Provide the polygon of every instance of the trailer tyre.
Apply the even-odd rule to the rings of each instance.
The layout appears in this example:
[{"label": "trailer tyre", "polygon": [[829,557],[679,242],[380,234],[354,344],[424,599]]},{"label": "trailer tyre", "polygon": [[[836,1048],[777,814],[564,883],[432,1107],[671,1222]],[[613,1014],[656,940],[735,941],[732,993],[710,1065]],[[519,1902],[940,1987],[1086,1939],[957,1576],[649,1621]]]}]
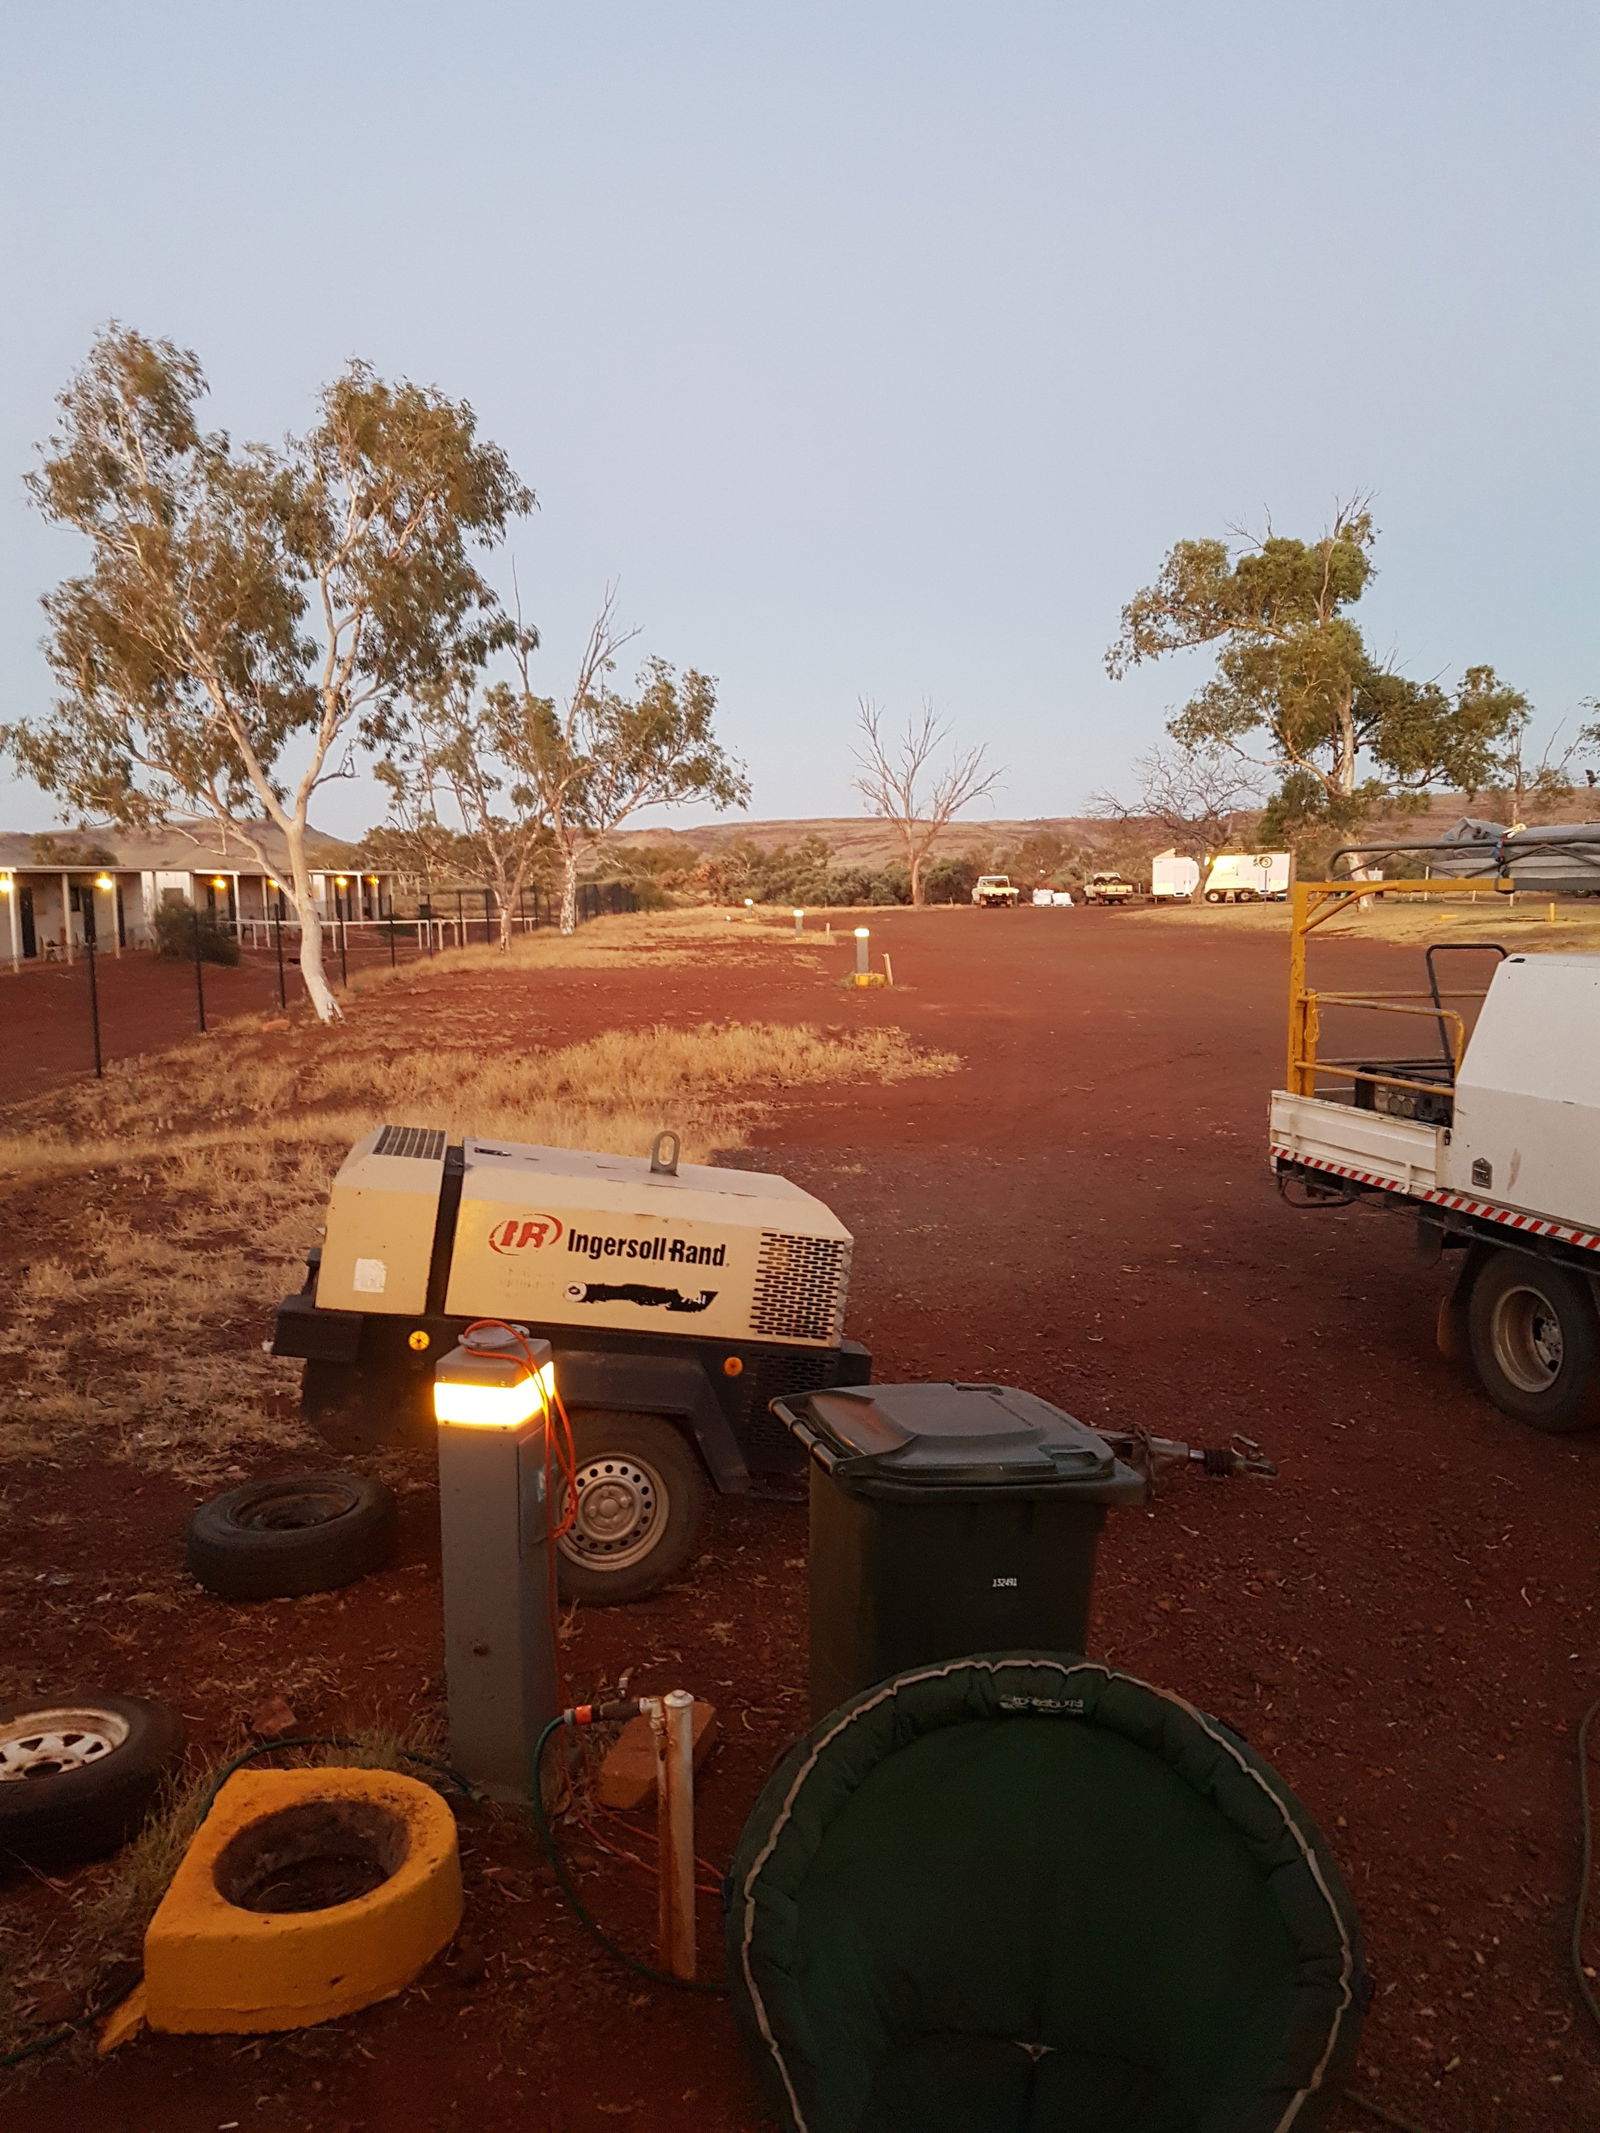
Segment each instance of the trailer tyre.
[{"label": "trailer tyre", "polygon": [[46,1870],[105,1855],[127,1842],[146,1817],[183,1750],[183,1728],[176,1714],[157,1702],[90,1691],[0,1702],[0,1871],[16,1861]]},{"label": "trailer tyre", "polygon": [[1487,1262],[1474,1283],[1467,1307],[1468,1340],[1475,1371],[1491,1399],[1503,1411],[1541,1431],[1564,1434],[1600,1424],[1600,1319],[1589,1283],[1568,1268],[1524,1254],[1501,1249]]},{"label": "trailer tyre", "polygon": [[389,1563],[396,1543],[397,1509],[393,1492],[381,1482],[350,1474],[313,1474],[247,1484],[204,1503],[190,1516],[186,1565],[199,1584],[220,1598],[242,1601],[299,1596],[336,1588]]},{"label": "trailer tyre", "polygon": [[558,1576],[563,1595],[592,1606],[625,1603],[656,1591],[684,1568],[695,1549],[704,1513],[705,1479],[698,1457],[675,1426],[663,1417],[637,1412],[583,1409],[571,1412],[577,1492],[573,1527],[558,1541]]}]

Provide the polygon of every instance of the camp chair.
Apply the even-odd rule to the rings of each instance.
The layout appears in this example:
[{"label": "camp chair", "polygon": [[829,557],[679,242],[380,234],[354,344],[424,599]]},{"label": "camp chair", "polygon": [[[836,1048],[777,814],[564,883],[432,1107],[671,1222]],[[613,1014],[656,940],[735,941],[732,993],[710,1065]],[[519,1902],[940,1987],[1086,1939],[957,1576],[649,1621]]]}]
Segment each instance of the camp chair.
[{"label": "camp chair", "polygon": [[1281,1779],[1230,1729],[1178,1698],[1104,1666],[1068,1656],[1016,1653],[965,1658],[904,1672],[847,1701],[784,1757],[750,1816],[729,1875],[728,1955],[736,2012],[771,2109],[789,2133],[1309,2133],[1328,2124],[1338,2086],[1353,2057],[1366,1984],[1352,1905],[1312,1821]]}]

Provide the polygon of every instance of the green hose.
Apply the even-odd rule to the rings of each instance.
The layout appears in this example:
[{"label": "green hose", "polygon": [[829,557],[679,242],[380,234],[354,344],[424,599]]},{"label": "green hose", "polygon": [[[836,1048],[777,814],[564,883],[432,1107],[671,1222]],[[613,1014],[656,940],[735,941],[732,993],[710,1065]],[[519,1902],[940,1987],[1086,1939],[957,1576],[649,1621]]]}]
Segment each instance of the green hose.
[{"label": "green hose", "polygon": [[554,1735],[568,1722],[563,1714],[546,1723],[540,1734],[534,1750],[531,1810],[538,1836],[562,1894],[579,1922],[604,1948],[631,1971],[650,1980],[687,1990],[720,1995],[727,1994],[727,1985],[717,1981],[680,1978],[638,1960],[610,1936],[595,1920],[572,1884],[551,1828],[543,1797],[542,1776],[547,1746]]}]

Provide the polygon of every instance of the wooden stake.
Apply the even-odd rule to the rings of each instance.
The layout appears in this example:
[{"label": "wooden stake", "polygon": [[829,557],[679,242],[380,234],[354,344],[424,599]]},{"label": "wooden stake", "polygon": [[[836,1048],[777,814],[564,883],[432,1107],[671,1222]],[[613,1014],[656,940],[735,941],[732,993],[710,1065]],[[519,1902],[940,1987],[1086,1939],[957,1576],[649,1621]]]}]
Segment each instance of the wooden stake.
[{"label": "wooden stake", "polygon": [[696,1947],[693,1771],[693,1696],[683,1689],[669,1692],[650,1712],[657,1745],[657,1794],[660,1966],[672,1976],[687,1979],[695,1977]]}]

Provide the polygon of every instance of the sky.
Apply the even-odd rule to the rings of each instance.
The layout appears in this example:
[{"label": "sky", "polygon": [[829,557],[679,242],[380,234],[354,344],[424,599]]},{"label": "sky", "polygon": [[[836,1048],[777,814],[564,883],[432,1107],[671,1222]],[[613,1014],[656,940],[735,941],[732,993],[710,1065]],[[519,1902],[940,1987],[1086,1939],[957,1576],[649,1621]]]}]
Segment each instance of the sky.
[{"label": "sky", "polygon": [[[492,568],[543,631],[542,678],[557,693],[608,582],[646,651],[719,678],[722,738],[749,765],[753,818],[850,814],[855,703],[868,693],[897,720],[926,701],[1005,772],[987,812],[1023,817],[1080,812],[1098,790],[1131,790],[1131,766],[1208,669],[1198,654],[1111,683],[1102,664],[1122,607],[1177,539],[1264,526],[1314,537],[1341,496],[1373,494],[1380,575],[1359,610],[1373,649],[1420,678],[1487,661],[1531,695],[1548,732],[1600,689],[1592,626],[1596,555],[1596,9],[1585,0],[1349,0],[1337,10],[1226,0],[745,4],[366,0],[78,0],[69,8],[7,2],[0,79],[6,301],[0,321],[0,721],[39,716],[51,702],[38,597],[84,559],[72,537],[39,522],[21,488],[58,391],[108,318],[198,350],[212,387],[210,418],[244,440],[306,427],[320,386],[354,356],[469,400],[540,500]],[[321,827],[356,835],[382,815],[376,789],[365,779],[330,788],[314,811]],[[49,799],[0,772],[0,828],[39,828],[57,818]]]}]

